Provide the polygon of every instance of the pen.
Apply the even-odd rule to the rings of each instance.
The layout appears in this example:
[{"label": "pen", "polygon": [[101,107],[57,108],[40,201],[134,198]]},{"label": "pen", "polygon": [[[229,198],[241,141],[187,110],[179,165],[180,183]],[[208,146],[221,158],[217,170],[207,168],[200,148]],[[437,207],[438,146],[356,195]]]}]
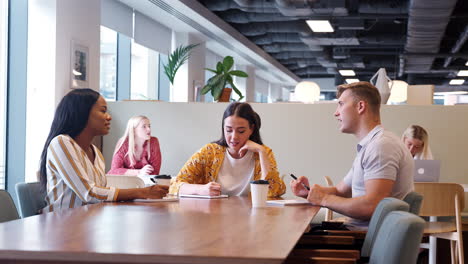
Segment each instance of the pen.
[{"label": "pen", "polygon": [[[289,175],[295,180],[297,180],[297,177],[292,174]],[[310,191],[310,188],[303,183],[302,184],[306,189]]]}]

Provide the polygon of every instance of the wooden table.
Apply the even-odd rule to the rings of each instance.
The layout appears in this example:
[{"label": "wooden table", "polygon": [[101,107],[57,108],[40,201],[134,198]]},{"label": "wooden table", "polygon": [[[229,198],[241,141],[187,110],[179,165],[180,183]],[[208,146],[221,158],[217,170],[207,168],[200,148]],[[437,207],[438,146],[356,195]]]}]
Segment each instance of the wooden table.
[{"label": "wooden table", "polygon": [[208,200],[184,198],[176,202],[142,203],[104,203],[86,206],[61,212],[45,214],[0,224],[0,263],[75,263],[138,263],[281,263],[288,255],[309,223],[318,211],[318,207],[304,205],[300,206],[271,207],[252,209],[249,198],[231,197],[227,199]]}]

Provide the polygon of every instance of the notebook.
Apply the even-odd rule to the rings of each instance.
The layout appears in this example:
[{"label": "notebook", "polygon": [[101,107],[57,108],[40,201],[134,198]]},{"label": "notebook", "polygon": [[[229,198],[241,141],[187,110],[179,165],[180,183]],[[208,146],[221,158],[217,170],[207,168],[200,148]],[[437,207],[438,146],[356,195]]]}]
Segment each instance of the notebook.
[{"label": "notebook", "polygon": [[414,160],[415,164],[414,171],[414,181],[417,182],[438,182],[440,177],[440,160]]},{"label": "notebook", "polygon": [[229,196],[224,194],[216,196],[202,195],[196,195],[184,194],[180,194],[179,197],[182,198],[197,198],[210,199],[227,198]]}]

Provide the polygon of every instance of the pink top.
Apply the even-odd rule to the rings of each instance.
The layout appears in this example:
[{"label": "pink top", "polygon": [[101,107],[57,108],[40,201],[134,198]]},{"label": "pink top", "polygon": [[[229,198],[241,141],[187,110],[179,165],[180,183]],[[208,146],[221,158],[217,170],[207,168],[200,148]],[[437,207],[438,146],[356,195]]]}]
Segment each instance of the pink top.
[{"label": "pink top", "polygon": [[146,145],[148,141],[147,140],[143,146],[144,151],[143,151],[139,161],[137,160],[133,166],[130,166],[130,160],[126,154],[128,150],[128,141],[126,141],[114,155],[112,160],[111,169],[106,173],[108,174],[125,175],[128,169],[142,169],[145,165],[150,164],[155,170],[151,173],[156,175],[159,174],[161,165],[161,155],[159,143],[158,139],[155,137],[151,137],[149,141],[150,141],[150,152],[151,154],[149,158],[146,149]]}]

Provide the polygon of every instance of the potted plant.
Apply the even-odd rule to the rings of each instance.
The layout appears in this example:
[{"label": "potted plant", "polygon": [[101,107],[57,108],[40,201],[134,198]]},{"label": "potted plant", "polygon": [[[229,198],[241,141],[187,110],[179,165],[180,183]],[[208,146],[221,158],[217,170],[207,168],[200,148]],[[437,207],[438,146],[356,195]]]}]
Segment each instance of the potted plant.
[{"label": "potted plant", "polygon": [[[218,62],[215,69],[204,68],[214,73],[215,75],[209,79],[206,84],[201,91],[202,94],[206,94],[210,91],[215,100],[219,102],[229,102],[230,96],[233,89],[239,97],[238,101],[244,97],[234,84],[233,81],[233,76],[241,77],[245,78],[248,77],[247,73],[239,70],[230,70],[234,64],[234,59],[230,56],[226,56],[222,62]],[[231,88],[225,87],[229,84]]]},{"label": "potted plant", "polygon": [[180,67],[181,66],[187,61],[193,48],[197,47],[200,44],[191,44],[186,46],[182,45],[181,45],[174,50],[170,55],[168,59],[168,63],[164,65],[164,71],[170,82],[173,85],[174,80],[176,73]]}]

